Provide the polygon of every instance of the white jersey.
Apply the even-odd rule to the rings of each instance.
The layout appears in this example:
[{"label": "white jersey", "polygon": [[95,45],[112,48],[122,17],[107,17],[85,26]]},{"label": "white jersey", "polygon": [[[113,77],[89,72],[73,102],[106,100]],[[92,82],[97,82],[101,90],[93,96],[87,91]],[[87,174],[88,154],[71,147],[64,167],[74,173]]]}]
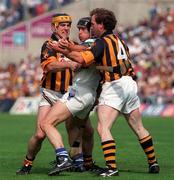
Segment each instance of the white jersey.
[{"label": "white jersey", "polygon": [[63,97],[60,101],[65,103],[67,107],[72,114],[73,116],[77,116],[78,118],[83,119],[88,115],[95,101],[96,95],[96,91],[99,83],[100,77],[98,70],[96,69],[95,65],[92,65],[86,68],[82,68],[75,72],[74,74],[72,86],[69,89],[69,90]]},{"label": "white jersey", "polygon": [[100,78],[99,73],[96,69],[95,65],[91,65],[90,67],[83,69],[85,68],[81,68],[79,71],[75,72],[75,74],[73,78],[73,83],[68,92],[63,96],[63,100],[61,99],[62,102],[65,102],[67,107],[72,114],[73,116],[77,116],[80,119],[84,119],[88,115],[94,104],[96,97],[96,92],[99,82]]},{"label": "white jersey", "polygon": [[[94,89],[96,92],[96,88],[97,89],[100,78],[100,76],[98,70],[97,70],[95,65],[93,65],[95,64],[91,65],[85,68],[82,68],[75,72],[74,74],[72,86],[73,89],[78,90],[78,88],[82,87]],[[83,43],[81,44],[89,46],[93,43],[94,43],[95,39],[89,39],[87,40]]]},{"label": "white jersey", "polygon": [[91,88],[96,90],[98,85],[99,81],[100,78],[99,73],[95,66],[96,65],[92,65],[86,68],[81,68],[78,72],[77,70],[74,74],[73,81],[72,85],[73,89],[77,89],[78,87],[85,86],[87,88]]}]

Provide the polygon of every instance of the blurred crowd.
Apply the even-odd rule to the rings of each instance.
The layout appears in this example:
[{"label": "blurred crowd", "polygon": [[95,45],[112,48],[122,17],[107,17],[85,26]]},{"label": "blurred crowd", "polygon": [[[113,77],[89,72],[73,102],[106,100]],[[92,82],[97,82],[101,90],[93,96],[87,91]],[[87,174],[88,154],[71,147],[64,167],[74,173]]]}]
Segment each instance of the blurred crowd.
[{"label": "blurred crowd", "polygon": [[32,55],[28,55],[28,56],[25,60],[21,60],[20,64],[16,65],[11,63],[5,68],[0,67],[0,100],[4,99],[4,98],[8,99],[12,99],[14,100],[22,96],[30,97],[31,96],[38,96],[39,94],[39,87],[42,74],[42,70],[41,70],[39,57],[33,57]]},{"label": "blurred crowd", "polygon": [[[149,20],[145,19],[135,26],[131,26],[127,27],[119,26],[117,29],[120,35],[127,42],[133,62],[136,74],[139,87],[139,93],[141,100],[141,102],[145,103],[156,104],[161,104],[174,103],[174,35],[174,10],[169,8],[164,11],[160,10],[157,6],[153,6],[149,13],[150,17]],[[20,96],[35,96],[39,94],[39,83],[42,73],[40,66],[40,62],[39,57],[33,57],[30,55],[27,59],[22,61],[19,65],[9,64],[7,68],[0,67],[0,99],[6,97],[15,99]]]},{"label": "blurred crowd", "polygon": [[137,81],[139,86],[139,94],[141,98],[141,102],[153,104],[161,104],[174,103],[174,41],[174,9],[169,8],[165,11],[162,11],[156,4],[151,8],[149,13],[150,17],[149,20],[145,19],[135,26],[126,27],[126,28],[120,26],[119,28],[120,34],[125,41],[127,42],[134,65],[137,77]]},{"label": "blurred crowd", "polygon": [[0,31],[15,24],[24,20],[27,18],[30,18],[35,17],[44,13],[52,10],[58,8],[59,5],[62,6],[73,1],[74,0],[0,0]]},{"label": "blurred crowd", "polygon": [[24,20],[24,7],[21,1],[19,0],[0,0],[0,30],[4,29],[5,28],[13,25],[20,21]]}]

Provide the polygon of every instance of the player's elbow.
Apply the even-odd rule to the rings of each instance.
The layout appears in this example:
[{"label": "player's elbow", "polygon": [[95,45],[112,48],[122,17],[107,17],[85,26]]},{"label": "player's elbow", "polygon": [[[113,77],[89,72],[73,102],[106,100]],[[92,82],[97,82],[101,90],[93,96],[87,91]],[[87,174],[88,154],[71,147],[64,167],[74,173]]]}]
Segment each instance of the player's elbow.
[{"label": "player's elbow", "polygon": [[46,70],[49,71],[53,71],[55,67],[56,66],[51,65],[53,64],[49,64],[46,66]]},{"label": "player's elbow", "polygon": [[82,64],[84,67],[86,64],[86,63],[82,55],[80,54],[79,54],[77,59],[78,61],[78,63]]},{"label": "player's elbow", "polygon": [[83,65],[85,63],[84,59],[80,53],[81,52],[72,51],[69,55],[68,57],[74,61],[79,63]]},{"label": "player's elbow", "polygon": [[84,57],[79,57],[79,63],[83,65],[85,65],[86,64],[83,58]]}]

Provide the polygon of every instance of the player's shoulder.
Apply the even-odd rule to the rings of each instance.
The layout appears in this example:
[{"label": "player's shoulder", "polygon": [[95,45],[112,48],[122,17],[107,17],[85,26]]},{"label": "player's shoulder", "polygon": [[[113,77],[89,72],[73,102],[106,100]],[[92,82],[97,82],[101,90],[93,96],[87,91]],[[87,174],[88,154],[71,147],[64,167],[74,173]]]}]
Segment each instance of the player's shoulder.
[{"label": "player's shoulder", "polygon": [[94,38],[90,38],[84,41],[87,43],[94,43],[96,39]]},{"label": "player's shoulder", "polygon": [[93,43],[93,47],[99,49],[103,49],[105,45],[103,44],[105,44],[103,39],[99,38],[96,38],[94,42]]},{"label": "player's shoulder", "polygon": [[96,39],[92,38],[91,38],[89,39],[88,39],[81,43],[81,45],[88,46],[89,47],[93,46]]},{"label": "player's shoulder", "polygon": [[42,45],[42,49],[46,49],[49,44],[50,41],[53,41],[51,39],[47,39]]},{"label": "player's shoulder", "polygon": [[102,38],[96,38],[95,40],[95,44],[103,44],[104,43],[104,39]]}]

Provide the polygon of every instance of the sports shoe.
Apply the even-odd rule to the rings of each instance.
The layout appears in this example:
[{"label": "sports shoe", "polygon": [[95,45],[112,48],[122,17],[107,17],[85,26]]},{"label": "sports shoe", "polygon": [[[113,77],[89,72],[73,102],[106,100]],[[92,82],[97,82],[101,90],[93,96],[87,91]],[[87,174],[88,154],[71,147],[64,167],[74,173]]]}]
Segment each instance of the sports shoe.
[{"label": "sports shoe", "polygon": [[72,172],[84,172],[85,170],[84,166],[82,165],[84,164],[77,164],[79,165],[73,164],[72,168],[69,170]]},{"label": "sports shoe", "polygon": [[85,171],[84,164],[83,155],[81,152],[80,154],[76,154],[73,158],[72,156],[73,164],[73,168],[72,166],[71,171],[78,172],[84,172]]},{"label": "sports shoe", "polygon": [[26,175],[31,173],[31,170],[32,166],[30,165],[23,165],[16,173],[16,175]]},{"label": "sports shoe", "polygon": [[159,173],[160,169],[159,164],[157,163],[153,163],[155,164],[149,165],[149,173],[155,173],[153,174],[158,173]]},{"label": "sports shoe", "polygon": [[119,174],[118,169],[113,168],[109,167],[105,168],[104,170],[98,174],[99,176],[106,177],[115,176],[119,176]]},{"label": "sports shoe", "polygon": [[105,169],[95,164],[95,162],[92,162],[94,163],[90,166],[85,166],[85,170],[88,171],[90,171],[98,174],[104,170]]},{"label": "sports shoe", "polygon": [[61,156],[57,156],[56,158],[56,162],[57,161],[55,166],[48,174],[49,176],[53,176],[59,174],[59,172],[61,172],[65,170],[67,170],[71,168],[73,166],[72,161],[69,157]]}]

